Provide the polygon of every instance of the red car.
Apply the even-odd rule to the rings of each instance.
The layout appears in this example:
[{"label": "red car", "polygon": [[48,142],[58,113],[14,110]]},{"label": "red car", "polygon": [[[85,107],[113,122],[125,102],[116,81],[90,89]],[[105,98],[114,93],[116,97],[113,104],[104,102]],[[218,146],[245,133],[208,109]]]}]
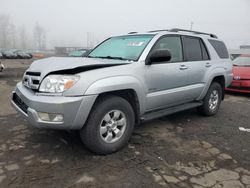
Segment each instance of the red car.
[{"label": "red car", "polygon": [[250,55],[242,55],[233,60],[233,73],[234,77],[232,82],[231,85],[225,90],[232,91],[246,93],[250,93]]}]

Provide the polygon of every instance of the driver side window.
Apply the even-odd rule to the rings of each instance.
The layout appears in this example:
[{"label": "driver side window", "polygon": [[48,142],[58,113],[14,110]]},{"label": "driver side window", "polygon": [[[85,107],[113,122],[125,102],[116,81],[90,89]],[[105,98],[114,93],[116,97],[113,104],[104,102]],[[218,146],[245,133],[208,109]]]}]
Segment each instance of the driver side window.
[{"label": "driver side window", "polygon": [[171,60],[168,62],[179,62],[183,61],[183,56],[182,45],[181,38],[178,36],[166,36],[168,37],[164,37],[158,40],[156,44],[153,48],[152,50],[157,50],[162,49],[169,50],[171,54]]}]

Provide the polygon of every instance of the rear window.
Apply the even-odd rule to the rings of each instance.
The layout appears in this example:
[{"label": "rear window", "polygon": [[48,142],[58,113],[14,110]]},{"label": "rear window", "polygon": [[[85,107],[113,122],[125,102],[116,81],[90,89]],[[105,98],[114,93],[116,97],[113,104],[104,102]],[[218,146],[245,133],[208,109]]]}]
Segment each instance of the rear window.
[{"label": "rear window", "polygon": [[208,40],[215,50],[220,58],[225,59],[229,58],[229,55],[227,49],[225,45],[222,41],[212,40],[210,39]]}]

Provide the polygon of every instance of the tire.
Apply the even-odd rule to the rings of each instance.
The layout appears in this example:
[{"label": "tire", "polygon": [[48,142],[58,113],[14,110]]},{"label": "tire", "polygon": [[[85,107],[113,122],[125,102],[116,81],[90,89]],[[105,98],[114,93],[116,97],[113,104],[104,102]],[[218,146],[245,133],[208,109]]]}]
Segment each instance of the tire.
[{"label": "tire", "polygon": [[213,82],[210,87],[204,99],[203,100],[203,105],[199,107],[198,106],[198,111],[202,114],[206,116],[212,116],[216,114],[218,112],[222,98],[222,86],[217,82]]},{"label": "tire", "polygon": [[107,154],[112,153],[117,151],[123,147],[127,144],[132,134],[134,127],[135,121],[135,117],[133,109],[129,102],[122,98],[117,96],[107,96],[99,99],[96,103],[90,113],[87,123],[80,131],[80,136],[85,146],[91,151],[98,154]]}]

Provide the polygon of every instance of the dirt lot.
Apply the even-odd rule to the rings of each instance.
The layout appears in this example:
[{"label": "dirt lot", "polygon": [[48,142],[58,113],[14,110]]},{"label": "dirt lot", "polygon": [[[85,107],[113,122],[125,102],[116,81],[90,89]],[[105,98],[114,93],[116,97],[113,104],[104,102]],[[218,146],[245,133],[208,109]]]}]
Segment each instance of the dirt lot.
[{"label": "dirt lot", "polygon": [[11,107],[9,102],[11,92],[17,82],[21,80],[22,74],[31,62],[16,60],[3,61],[7,68],[0,76],[0,187],[186,187],[224,187],[228,188],[243,187],[250,188],[250,133],[239,131],[239,127],[250,128],[250,95],[238,95],[228,94],[225,99],[218,114],[213,117],[203,117],[197,114],[195,110],[186,111],[150,122],[137,127],[128,146],[115,154],[104,156],[98,156],[91,153],[82,145],[77,132],[45,130],[39,130],[28,126],[27,122],[20,117]]}]

